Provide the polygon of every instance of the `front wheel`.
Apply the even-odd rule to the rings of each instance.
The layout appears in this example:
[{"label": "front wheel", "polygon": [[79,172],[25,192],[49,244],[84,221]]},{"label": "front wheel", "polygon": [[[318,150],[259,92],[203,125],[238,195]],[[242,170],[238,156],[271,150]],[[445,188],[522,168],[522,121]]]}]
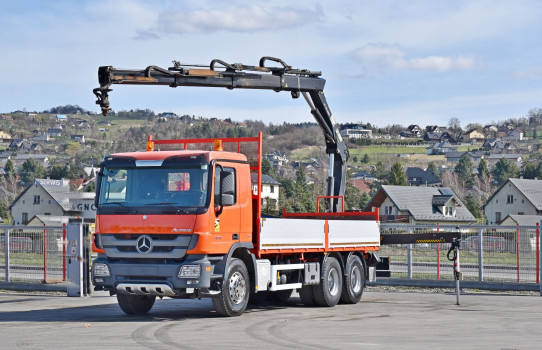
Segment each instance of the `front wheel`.
[{"label": "front wheel", "polygon": [[126,314],[144,314],[151,310],[155,302],[156,297],[154,296],[137,295],[117,294],[117,300],[120,307]]},{"label": "front wheel", "polygon": [[250,289],[250,284],[249,275],[246,267],[242,260],[234,258],[230,261],[221,289],[221,293],[212,299],[213,304],[215,311],[221,315],[230,317],[241,315],[245,310],[248,304]]}]

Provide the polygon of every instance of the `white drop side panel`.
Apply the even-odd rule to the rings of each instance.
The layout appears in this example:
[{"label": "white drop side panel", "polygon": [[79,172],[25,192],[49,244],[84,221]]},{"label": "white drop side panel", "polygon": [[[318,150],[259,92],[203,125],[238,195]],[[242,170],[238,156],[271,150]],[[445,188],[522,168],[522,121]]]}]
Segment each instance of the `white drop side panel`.
[{"label": "white drop side panel", "polygon": [[279,249],[292,249],[305,248],[309,249],[320,248],[325,248],[325,220],[299,219],[269,218],[261,218],[260,245],[260,250]]},{"label": "white drop side panel", "polygon": [[380,234],[379,225],[376,221],[346,220],[329,220],[329,244],[330,248],[349,247],[378,246],[380,245]]}]

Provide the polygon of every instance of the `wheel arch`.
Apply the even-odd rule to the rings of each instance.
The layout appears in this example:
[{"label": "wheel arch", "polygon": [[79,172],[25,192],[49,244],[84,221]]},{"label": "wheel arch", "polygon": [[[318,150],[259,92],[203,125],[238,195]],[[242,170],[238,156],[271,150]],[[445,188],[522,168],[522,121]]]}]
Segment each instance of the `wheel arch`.
[{"label": "wheel arch", "polygon": [[253,247],[252,243],[235,243],[230,249],[226,257],[221,262],[216,265],[215,270],[215,274],[220,274],[224,277],[227,268],[232,258],[236,258],[241,260],[245,265],[248,271],[250,280],[250,288],[251,292],[255,291],[256,282],[257,278],[256,259],[254,255],[250,251]]}]

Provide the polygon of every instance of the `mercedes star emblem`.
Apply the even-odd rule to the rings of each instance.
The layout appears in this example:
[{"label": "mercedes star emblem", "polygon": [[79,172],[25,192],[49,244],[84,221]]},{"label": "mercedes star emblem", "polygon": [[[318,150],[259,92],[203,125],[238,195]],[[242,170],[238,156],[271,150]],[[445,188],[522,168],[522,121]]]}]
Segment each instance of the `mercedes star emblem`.
[{"label": "mercedes star emblem", "polygon": [[152,249],[152,240],[150,236],[146,235],[142,235],[137,239],[136,244],[136,248],[139,253],[149,253]]}]

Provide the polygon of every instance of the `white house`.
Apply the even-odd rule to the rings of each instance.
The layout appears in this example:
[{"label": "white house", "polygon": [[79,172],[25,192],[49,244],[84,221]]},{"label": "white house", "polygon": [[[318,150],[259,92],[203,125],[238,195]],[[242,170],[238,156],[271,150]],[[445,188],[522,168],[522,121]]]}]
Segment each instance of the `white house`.
[{"label": "white house", "polygon": [[520,179],[516,179],[512,178],[507,180],[487,201],[484,207],[484,212],[489,224],[498,224],[510,215],[542,215],[542,180]]},{"label": "white house", "polygon": [[75,192],[70,191],[69,180],[36,179],[33,183],[28,186],[14,201],[10,207],[11,213],[16,225],[27,224],[32,217],[41,215],[48,216],[65,216],[80,217],[93,220],[95,219],[96,209],[94,205],[94,201],[95,193]]},{"label": "white house", "polygon": [[340,133],[342,137],[349,138],[361,139],[362,138],[372,138],[372,130],[367,128],[367,125],[359,124],[343,124],[340,129]]},{"label": "white house", "polygon": [[[262,186],[261,196],[262,200],[262,206],[266,205],[269,199],[275,201],[275,209],[279,208],[278,204],[279,204],[280,183],[275,180],[269,175],[262,174],[262,180],[261,178]],[[253,192],[257,193],[257,174],[251,174]]]}]

